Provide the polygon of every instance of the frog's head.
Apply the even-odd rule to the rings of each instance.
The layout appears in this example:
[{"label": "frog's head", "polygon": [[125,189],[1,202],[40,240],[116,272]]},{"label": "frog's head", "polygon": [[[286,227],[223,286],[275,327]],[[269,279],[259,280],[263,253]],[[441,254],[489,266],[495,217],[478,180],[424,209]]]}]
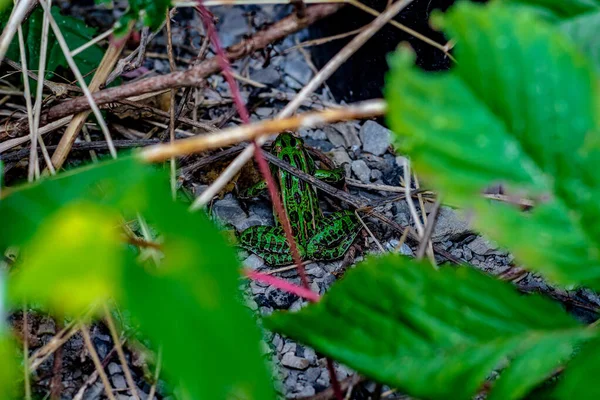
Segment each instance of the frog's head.
[{"label": "frog's head", "polygon": [[291,132],[284,132],[279,135],[273,143],[273,152],[275,155],[280,154],[285,151],[291,149],[298,149],[298,150],[303,148],[303,140],[294,136]]}]

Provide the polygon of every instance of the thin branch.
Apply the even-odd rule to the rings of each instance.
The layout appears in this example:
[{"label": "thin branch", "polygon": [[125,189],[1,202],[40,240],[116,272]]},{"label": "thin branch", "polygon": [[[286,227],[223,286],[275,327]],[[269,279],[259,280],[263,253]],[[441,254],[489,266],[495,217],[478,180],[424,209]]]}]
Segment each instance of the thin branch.
[{"label": "thin branch", "polygon": [[[93,94],[92,98],[99,105],[117,101],[126,98],[150,92],[187,86],[198,86],[205,82],[205,78],[220,71],[218,60],[214,57],[188,70],[168,74],[145,79],[132,83],[113,88],[104,89]],[[228,59],[233,61],[262,49],[268,45],[302,29],[318,20],[330,15],[342,7],[342,4],[321,4],[307,8],[306,18],[299,20],[294,16],[289,16],[279,21],[249,38],[229,48],[227,52]],[[47,122],[89,109],[90,105],[87,99],[83,97],[79,97],[64,102],[49,109],[43,121]]]},{"label": "thin branch", "polygon": [[[173,52],[173,48],[171,24],[171,15],[168,8],[166,11],[167,49],[171,73],[175,73],[177,69]],[[175,112],[176,95],[177,89],[171,89],[170,94],[170,104],[169,108],[170,114],[168,131],[169,129],[169,135],[170,143],[173,144],[175,140],[175,133],[176,111]],[[170,173],[171,193],[173,198],[175,200],[177,192],[176,165],[175,156],[170,157]]]},{"label": "thin branch", "polygon": [[23,370],[24,376],[25,400],[31,400],[31,394],[30,375],[30,370],[28,367],[27,359],[29,356],[29,342],[28,315],[28,311],[26,305],[24,305],[22,311],[23,309],[23,356],[25,361]]},{"label": "thin branch", "polygon": [[88,48],[94,45],[110,36],[114,31],[114,29],[112,28],[94,38],[77,48],[71,51],[70,54],[73,58],[74,57],[84,51]]}]

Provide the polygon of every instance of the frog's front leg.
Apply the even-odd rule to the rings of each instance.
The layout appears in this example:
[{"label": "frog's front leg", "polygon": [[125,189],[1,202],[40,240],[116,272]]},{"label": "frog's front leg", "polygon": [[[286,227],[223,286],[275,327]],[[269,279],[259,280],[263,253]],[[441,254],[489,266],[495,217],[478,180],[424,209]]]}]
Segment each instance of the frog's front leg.
[{"label": "frog's front leg", "polygon": [[[238,242],[239,246],[258,255],[268,264],[272,266],[276,266],[292,264],[293,260],[288,242],[281,226],[276,227],[268,226],[253,226],[240,233],[238,237]],[[297,244],[301,257],[305,252],[301,245]]]},{"label": "frog's front leg", "polygon": [[317,232],[307,245],[306,252],[307,257],[314,260],[333,260],[343,256],[354,241],[361,227],[360,223],[352,211],[345,210],[336,212],[323,219]]},{"label": "frog's front leg", "polygon": [[322,181],[333,184],[336,184],[344,181],[345,177],[345,171],[344,167],[340,167],[330,170],[319,169],[314,172],[314,177]]}]

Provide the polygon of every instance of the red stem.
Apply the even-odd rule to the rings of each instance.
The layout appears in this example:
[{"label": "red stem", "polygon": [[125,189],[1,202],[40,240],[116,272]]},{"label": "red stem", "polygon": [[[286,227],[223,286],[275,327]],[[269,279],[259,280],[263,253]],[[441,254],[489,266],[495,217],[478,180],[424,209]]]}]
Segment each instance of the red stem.
[{"label": "red stem", "polygon": [[[255,149],[254,156],[260,171],[267,184],[268,191],[274,206],[277,216],[281,222],[287,240],[289,244],[293,259],[305,290],[315,295],[311,298],[305,297],[314,302],[318,301],[319,295],[311,291],[305,271],[292,231],[288,216],[282,205],[280,195],[266,160],[262,153],[262,149],[253,141],[252,143]],[[250,120],[248,111],[243,101],[238,87],[233,75],[230,63],[221,45],[213,20],[212,15],[202,3],[202,0],[197,0],[197,10],[213,46],[223,74],[230,88],[234,103],[243,123],[248,124]],[[334,391],[335,396],[337,400],[344,400],[339,383],[335,374],[335,369],[332,360],[328,358],[327,360],[330,371],[330,378]],[[259,279],[259,275],[254,274],[255,279]],[[285,286],[280,288],[285,290]]]},{"label": "red stem", "polygon": [[[282,205],[280,196],[268,165],[262,153],[262,149],[253,142],[255,148],[254,155],[260,171],[266,181],[268,190],[276,212],[277,216],[281,222],[287,240],[290,245],[292,256],[303,285],[306,289],[310,290],[310,288],[303,264],[294,238],[288,217]],[[230,63],[221,45],[213,20],[212,15],[202,3],[202,0],[198,0],[198,4],[196,9],[205,27],[207,35],[211,41],[224,76],[230,88],[234,103],[243,123],[248,124],[250,120],[248,111],[241,97],[238,85],[234,78]]]}]

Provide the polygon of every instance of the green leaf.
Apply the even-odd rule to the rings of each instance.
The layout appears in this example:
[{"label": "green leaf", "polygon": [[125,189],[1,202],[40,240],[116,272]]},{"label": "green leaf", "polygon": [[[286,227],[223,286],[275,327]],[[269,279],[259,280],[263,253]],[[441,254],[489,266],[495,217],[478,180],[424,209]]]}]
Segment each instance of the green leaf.
[{"label": "green leaf", "polygon": [[[115,25],[116,34],[125,34],[126,28],[130,21],[136,21],[141,20],[144,26],[148,26],[152,30],[157,30],[165,20],[167,11],[171,5],[171,0],[129,0],[129,7],[125,13]],[[108,1],[102,1],[105,3]]]},{"label": "green leaf", "polygon": [[600,37],[598,31],[600,24],[600,8],[599,10],[571,18],[560,23],[559,25],[560,29],[576,43],[579,47],[590,59],[594,64],[597,70],[600,71]]},{"label": "green leaf", "polygon": [[491,371],[509,362],[502,377],[492,389],[491,398],[514,399],[520,398],[544,379],[571,353],[573,345],[593,334],[578,323],[556,304],[539,296],[521,296],[510,284],[496,280],[472,268],[443,268],[438,271],[425,264],[414,262],[395,254],[379,258],[371,258],[347,273],[343,280],[335,284],[319,303],[308,306],[296,313],[277,313],[264,321],[267,326],[292,338],[297,339],[369,377],[397,388],[413,396],[432,399],[468,399],[475,394]]},{"label": "green leaf", "polygon": [[[62,15],[58,7],[52,7],[52,14],[61,30],[71,51],[91,40],[97,31],[86,25],[84,21],[70,16]],[[42,30],[43,12],[42,8],[37,8],[22,25],[25,40],[28,68],[38,70],[40,55],[40,41]],[[68,64],[51,28],[49,31],[46,72],[45,79],[56,79],[55,73],[61,68],[68,68]],[[98,45],[93,45],[75,56],[74,59],[81,72],[86,78],[87,82],[91,81],[91,72],[95,70],[102,59],[104,52]],[[19,46],[16,34],[6,56],[15,61],[20,62]],[[9,13],[2,16],[1,26],[6,24]],[[35,93],[36,81],[30,80],[33,93]]]},{"label": "green leaf", "polygon": [[83,314],[91,307],[98,307],[110,299],[120,297],[120,286],[114,284],[121,280],[119,275],[125,261],[124,248],[116,228],[119,223],[119,215],[109,208],[83,202],[73,202],[61,208],[49,218],[45,219],[29,242],[23,249],[23,254],[10,281],[10,296],[17,305],[27,301],[45,305],[59,315],[77,316]]},{"label": "green leaf", "polygon": [[18,390],[17,385],[20,381],[21,368],[19,367],[16,348],[13,340],[1,332],[0,333],[0,398],[5,399],[17,399]]},{"label": "green leaf", "polygon": [[[274,399],[274,393],[259,346],[260,334],[250,313],[239,300],[239,265],[233,249],[229,247],[205,214],[191,214],[185,204],[171,201],[167,172],[142,164],[132,156],[79,169],[14,190],[0,201],[0,215],[5,226],[0,231],[0,251],[10,245],[18,245],[22,250],[15,270],[8,284],[13,300],[29,300],[63,313],[74,314],[112,298],[124,304],[145,335],[162,351],[165,373],[192,398]],[[123,218],[128,221],[140,214],[160,236],[157,240],[162,248],[153,249],[161,262],[159,266],[134,262],[118,230]]]},{"label": "green leaf", "polygon": [[515,7],[512,12],[519,13],[525,11],[532,11],[549,22],[555,23],[557,27],[571,39],[578,47],[594,64],[598,71],[600,71],[600,41],[598,33],[598,25],[600,22],[600,1],[594,0],[495,0]]},{"label": "green leaf", "polygon": [[546,398],[558,399],[573,398],[584,400],[594,400],[600,398],[600,388],[594,383],[600,373],[600,340],[596,339],[586,344],[573,359],[568,365],[552,395]]},{"label": "green leaf", "polygon": [[[475,227],[512,252],[529,268],[537,270],[555,282],[567,285],[578,284],[600,289],[600,210],[595,199],[600,195],[600,175],[595,173],[600,165],[600,102],[598,78],[588,60],[554,28],[527,12],[514,14],[511,9],[495,4],[484,6],[462,2],[438,20],[457,41],[456,56],[459,63],[449,72],[429,74],[415,68],[412,55],[403,50],[393,57],[385,91],[389,106],[388,121],[397,138],[396,147],[410,156],[418,173],[450,202],[473,210]],[[539,201],[529,214],[504,204],[491,204],[482,200],[479,194],[486,188],[502,182],[510,196],[525,196]]]},{"label": "green leaf", "polygon": [[542,15],[547,16],[551,15],[558,20],[562,20],[578,16],[585,13],[600,10],[600,1],[596,0],[495,0],[500,3],[519,5],[523,11],[523,9],[534,10]]}]

